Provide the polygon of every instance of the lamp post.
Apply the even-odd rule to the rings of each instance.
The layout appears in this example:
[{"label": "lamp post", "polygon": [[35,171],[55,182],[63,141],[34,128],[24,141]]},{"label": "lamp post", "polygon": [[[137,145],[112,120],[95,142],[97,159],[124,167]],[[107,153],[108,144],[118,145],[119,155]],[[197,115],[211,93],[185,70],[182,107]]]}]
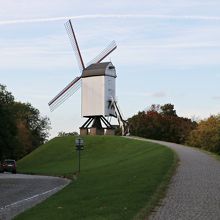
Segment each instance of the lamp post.
[{"label": "lamp post", "polygon": [[76,149],[78,152],[78,173],[80,173],[80,164],[81,154],[81,150],[84,150],[84,140],[81,138],[77,138],[75,141]]}]

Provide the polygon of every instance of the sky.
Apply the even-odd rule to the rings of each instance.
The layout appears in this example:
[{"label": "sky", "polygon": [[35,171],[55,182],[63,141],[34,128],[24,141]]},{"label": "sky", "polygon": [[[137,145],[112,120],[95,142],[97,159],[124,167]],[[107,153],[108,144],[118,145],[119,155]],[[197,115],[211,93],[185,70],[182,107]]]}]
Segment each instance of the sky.
[{"label": "sky", "polygon": [[116,92],[117,100],[125,118],[129,118],[138,112],[146,109],[153,104],[173,103],[178,115],[184,117],[200,119],[206,118],[213,114],[220,113],[219,107],[220,103],[220,91],[219,87],[220,73],[220,0],[166,0],[141,0],[137,1],[129,0],[94,1],[78,0],[0,0],[0,83],[7,86],[7,90],[12,92],[17,101],[28,102],[40,110],[42,116],[50,117],[52,127],[50,131],[51,137],[56,136],[58,132],[63,131],[67,132],[78,131],[80,126],[87,120],[81,117],[81,91],[79,90],[56,110],[50,113],[48,102],[70,82],[77,76],[81,75],[68,36],[63,24],[71,17],[78,42],[80,47],[84,62],[87,63],[97,55],[114,39],[117,44],[117,49],[104,60],[110,61],[115,65],[117,73],[116,86]]}]

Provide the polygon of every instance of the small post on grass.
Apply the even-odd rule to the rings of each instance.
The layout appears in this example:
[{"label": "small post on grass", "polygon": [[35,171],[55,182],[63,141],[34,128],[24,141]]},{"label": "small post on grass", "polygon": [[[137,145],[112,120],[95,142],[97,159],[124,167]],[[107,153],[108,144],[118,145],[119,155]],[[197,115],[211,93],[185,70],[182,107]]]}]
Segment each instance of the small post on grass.
[{"label": "small post on grass", "polygon": [[80,164],[81,154],[81,150],[84,150],[84,143],[83,139],[79,137],[80,138],[76,138],[75,142],[76,148],[77,152],[78,150],[78,173],[80,173]]}]

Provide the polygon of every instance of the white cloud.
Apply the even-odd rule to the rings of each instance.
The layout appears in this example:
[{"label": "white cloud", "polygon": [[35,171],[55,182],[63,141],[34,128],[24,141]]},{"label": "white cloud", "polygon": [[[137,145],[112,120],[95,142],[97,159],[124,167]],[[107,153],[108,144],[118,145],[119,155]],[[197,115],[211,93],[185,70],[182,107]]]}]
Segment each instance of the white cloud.
[{"label": "white cloud", "polygon": [[165,2],[161,0],[151,1],[147,0],[138,2],[138,3],[132,0],[126,0],[126,2],[122,1],[114,0],[104,2],[100,0],[89,1],[85,0],[37,0],[21,0],[17,1],[13,0],[0,0],[1,4],[0,11],[0,19],[7,18],[11,19],[14,18],[33,18],[45,16],[64,15],[68,15],[71,13],[72,15],[85,14],[91,13],[91,11],[100,14],[104,14],[113,12],[122,13],[131,13],[134,11],[138,11],[139,14],[148,12],[155,13],[165,13],[170,14],[171,12],[175,12],[179,10],[184,10],[188,11],[189,9],[206,8],[212,4],[217,1],[208,2],[193,0],[178,1],[172,0],[168,0]]},{"label": "white cloud", "polygon": [[212,99],[216,100],[220,100],[220,96],[213,96]]},{"label": "white cloud", "polygon": [[129,63],[130,66],[142,67],[142,69],[144,65],[146,68],[154,65],[155,68],[160,68],[162,69],[168,67],[179,68],[186,68],[202,66],[219,65],[219,61],[220,51],[213,49],[209,48],[201,50],[200,48],[190,47],[192,48],[183,48],[173,47],[171,50],[169,46],[165,48],[160,47],[150,48],[145,48],[144,46],[140,48],[123,47],[117,52],[115,60],[118,64],[125,65]]},{"label": "white cloud", "polygon": [[152,97],[159,98],[163,98],[167,96],[166,93],[167,92],[160,91],[158,92],[156,92],[152,93]]},{"label": "white cloud", "polygon": [[154,92],[138,92],[126,93],[127,95],[138,96],[148,97],[159,98],[163,98],[167,97],[167,95],[165,91],[156,91]]},{"label": "white cloud", "polygon": [[149,49],[182,49],[206,48],[216,48],[220,47],[220,43],[207,42],[203,42],[187,43],[183,43],[185,42],[177,44],[176,43],[170,44],[150,44],[136,45],[131,46],[127,45],[126,47],[129,47],[134,49],[138,49],[142,48]]},{"label": "white cloud", "polygon": [[[219,61],[220,51],[216,49],[220,47],[220,43],[210,42],[191,42],[187,43],[181,42],[181,37],[178,43],[177,39],[175,43],[161,43],[161,40],[151,42],[147,40],[137,44],[130,39],[130,43],[118,42],[118,49],[109,56],[107,60],[111,57],[118,66],[123,65],[131,66],[136,65],[142,66],[155,65],[162,67],[170,67],[208,65],[218,65]],[[13,41],[2,40],[0,44],[1,51],[0,54],[0,61],[1,69],[28,69],[51,70],[59,68],[60,69],[73,69],[78,72],[78,68],[74,53],[67,38],[63,36],[46,36],[43,38],[38,38],[26,41]],[[101,51],[103,45],[97,46],[92,45],[87,48],[81,49],[85,64],[89,61]]]},{"label": "white cloud", "polygon": [[86,15],[69,16],[57,17],[34,18],[24,19],[4,20],[0,21],[0,25],[6,25],[13,24],[26,23],[45,22],[64,21],[70,19],[75,19],[73,20],[82,19],[160,19],[165,20],[163,19],[174,20],[201,20],[216,21],[220,21],[220,17],[218,16],[205,16],[185,15],[180,15],[178,16],[174,15],[170,15],[150,14],[88,14]]},{"label": "white cloud", "polygon": [[167,96],[165,92],[163,91],[158,91],[156,92],[151,92],[143,93],[144,96],[158,98],[163,98]]}]

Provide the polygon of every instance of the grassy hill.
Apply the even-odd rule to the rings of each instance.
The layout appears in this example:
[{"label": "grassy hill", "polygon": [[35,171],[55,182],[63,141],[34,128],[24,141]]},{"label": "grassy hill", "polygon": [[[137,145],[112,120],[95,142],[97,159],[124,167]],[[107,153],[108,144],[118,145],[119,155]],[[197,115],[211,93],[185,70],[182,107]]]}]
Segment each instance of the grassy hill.
[{"label": "grassy hill", "polygon": [[[155,144],[142,141],[128,139],[120,137],[92,136],[84,137],[85,143],[85,149],[82,153],[80,176],[61,191],[47,200],[28,211],[18,216],[16,219],[86,219],[90,220],[109,219],[132,219],[136,216],[139,220],[147,214],[163,191],[168,181],[176,162],[174,153],[168,148]],[[71,177],[77,169],[77,157],[74,144],[75,144],[74,137],[55,138],[33,152],[18,162],[18,171],[21,172],[63,176],[67,176]]]}]

